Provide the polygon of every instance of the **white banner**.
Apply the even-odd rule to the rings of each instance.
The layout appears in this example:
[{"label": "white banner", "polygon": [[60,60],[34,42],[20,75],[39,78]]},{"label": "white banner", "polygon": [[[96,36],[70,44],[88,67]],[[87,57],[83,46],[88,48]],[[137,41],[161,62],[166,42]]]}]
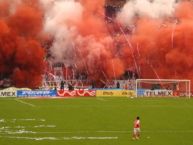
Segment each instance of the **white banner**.
[{"label": "white banner", "polygon": [[4,90],[0,90],[0,97],[16,97],[16,91],[10,91]]},{"label": "white banner", "polygon": [[144,96],[151,96],[149,97],[154,96],[173,96],[173,91],[172,90],[168,90],[164,89],[165,90],[145,90],[144,92]]}]

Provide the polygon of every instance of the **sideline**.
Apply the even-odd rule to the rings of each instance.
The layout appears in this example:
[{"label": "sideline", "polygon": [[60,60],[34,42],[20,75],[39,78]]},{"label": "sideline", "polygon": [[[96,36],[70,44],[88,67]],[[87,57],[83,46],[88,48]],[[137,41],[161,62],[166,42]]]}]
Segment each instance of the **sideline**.
[{"label": "sideline", "polygon": [[117,140],[118,138],[117,136],[111,137],[104,136],[98,137],[93,136],[85,137],[81,136],[65,137],[29,137],[13,136],[0,136],[0,138],[5,138],[14,139],[18,139],[33,140],[39,141],[44,140]]},{"label": "sideline", "polygon": [[15,101],[16,101],[23,104],[33,107],[36,107],[36,105],[29,103],[26,102],[19,99],[15,99]]},{"label": "sideline", "polygon": [[[123,134],[132,133],[132,131],[118,131],[120,130],[115,131],[111,130],[113,131],[108,130],[110,131],[101,130],[97,131],[88,131],[84,130],[86,131],[64,131],[56,132],[58,131],[43,132],[39,131],[41,132],[35,132],[35,134],[85,134],[100,133],[98,134],[103,133],[111,133],[115,134],[113,133],[118,134],[116,133],[120,134]],[[158,130],[160,131],[156,130],[158,131],[150,130],[147,130],[143,131],[140,132],[144,133],[193,133],[193,130]],[[1,134],[6,134],[4,133],[0,133]]]}]

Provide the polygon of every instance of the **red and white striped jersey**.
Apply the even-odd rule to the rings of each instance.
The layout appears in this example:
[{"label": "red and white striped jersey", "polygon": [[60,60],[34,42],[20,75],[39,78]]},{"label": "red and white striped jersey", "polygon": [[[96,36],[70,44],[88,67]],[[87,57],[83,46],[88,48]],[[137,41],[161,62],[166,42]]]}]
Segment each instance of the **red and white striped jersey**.
[{"label": "red and white striped jersey", "polygon": [[134,128],[140,128],[140,120],[137,120],[137,118],[134,122]]}]

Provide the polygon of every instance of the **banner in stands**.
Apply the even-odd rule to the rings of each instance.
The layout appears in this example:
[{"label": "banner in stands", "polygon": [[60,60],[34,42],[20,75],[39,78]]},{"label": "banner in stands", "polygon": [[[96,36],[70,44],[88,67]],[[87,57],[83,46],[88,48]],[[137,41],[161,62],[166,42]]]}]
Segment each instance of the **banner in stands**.
[{"label": "banner in stands", "polygon": [[135,95],[135,91],[129,90],[97,90],[96,92],[96,96],[99,97],[134,97]]},{"label": "banner in stands", "polygon": [[71,91],[67,90],[61,90],[57,92],[57,95],[60,97],[92,97],[96,96],[96,91],[94,90],[75,90]]},{"label": "banner in stands", "polygon": [[165,90],[144,90],[144,96],[173,96],[173,91],[172,90],[168,90],[164,89]]},{"label": "banner in stands", "polygon": [[44,90],[36,91],[32,91],[26,90],[28,91],[22,90],[18,90],[17,93],[17,97],[55,97],[56,95],[56,91],[54,90],[48,90],[42,91]]}]

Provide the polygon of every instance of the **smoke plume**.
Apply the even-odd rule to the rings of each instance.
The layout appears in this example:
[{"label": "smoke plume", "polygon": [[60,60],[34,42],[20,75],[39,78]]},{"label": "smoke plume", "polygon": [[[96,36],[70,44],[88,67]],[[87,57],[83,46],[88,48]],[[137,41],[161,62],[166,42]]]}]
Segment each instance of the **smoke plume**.
[{"label": "smoke plume", "polygon": [[174,13],[176,5],[176,0],[131,0],[127,2],[122,9],[118,14],[117,19],[122,23],[126,25],[132,24],[133,23],[135,18],[138,17],[147,17],[157,19],[159,19],[172,16]]},{"label": "smoke plume", "polygon": [[42,80],[41,76],[44,72],[44,65],[45,49],[43,44],[49,43],[48,50],[51,54],[50,60],[54,62],[61,62],[68,66],[72,66],[78,72],[84,72],[88,75],[89,79],[101,82],[111,79],[118,79],[123,74],[125,70],[129,69],[135,72],[142,78],[164,78],[189,79],[193,80],[192,74],[193,60],[192,50],[193,18],[193,6],[192,2],[185,0],[178,1],[174,0],[129,0],[117,14],[116,18],[106,18],[104,11],[105,0],[19,0],[0,0],[0,73],[10,78],[15,86],[36,87],[40,84]]},{"label": "smoke plume", "polygon": [[[193,6],[192,2],[186,1],[182,1],[177,3],[174,10],[172,16],[170,12],[169,15],[164,17],[160,17],[160,12],[158,13],[151,14],[146,17],[148,13],[139,13],[140,17],[135,21],[135,29],[132,35],[130,40],[132,44],[132,47],[128,47],[134,51],[135,55],[134,59],[137,63],[136,69],[140,71],[140,77],[145,78],[165,78],[172,79],[170,78],[183,79],[189,79],[193,80],[191,76],[193,72],[191,68],[193,67],[192,50],[193,52],[192,45],[193,39],[192,35],[193,31],[192,23],[193,23],[192,19],[193,13]],[[157,14],[155,18],[151,16]],[[156,1],[152,2],[155,3]],[[159,11],[159,9],[156,10]]]},{"label": "smoke plume", "polygon": [[40,77],[43,72],[44,62],[43,63],[44,55],[44,51],[38,39],[39,34],[42,29],[42,13],[38,3],[38,1],[30,1],[26,2],[21,0],[22,1],[13,1],[1,0],[0,5],[1,9],[0,10],[0,73],[6,78],[11,78],[12,84],[18,87],[29,87],[34,88],[38,87],[41,83],[42,78]]},{"label": "smoke plume", "polygon": [[[104,17],[104,0],[94,1],[86,0],[74,1],[76,0],[67,1],[52,1],[52,5],[49,6],[49,3],[44,3],[45,10],[45,23],[44,32],[50,35],[53,39],[53,43],[50,49],[53,57],[53,61],[58,62],[64,62],[67,66],[74,65],[77,67],[77,71],[84,72],[88,74],[90,79],[95,80],[114,78],[121,75],[124,71],[121,60],[119,58],[115,58],[113,52],[112,52],[114,48],[113,43],[113,38],[109,34]],[[115,69],[114,67],[118,67],[121,69]],[[120,66],[114,66],[118,64]],[[112,71],[113,67],[114,69],[113,73]]]}]

